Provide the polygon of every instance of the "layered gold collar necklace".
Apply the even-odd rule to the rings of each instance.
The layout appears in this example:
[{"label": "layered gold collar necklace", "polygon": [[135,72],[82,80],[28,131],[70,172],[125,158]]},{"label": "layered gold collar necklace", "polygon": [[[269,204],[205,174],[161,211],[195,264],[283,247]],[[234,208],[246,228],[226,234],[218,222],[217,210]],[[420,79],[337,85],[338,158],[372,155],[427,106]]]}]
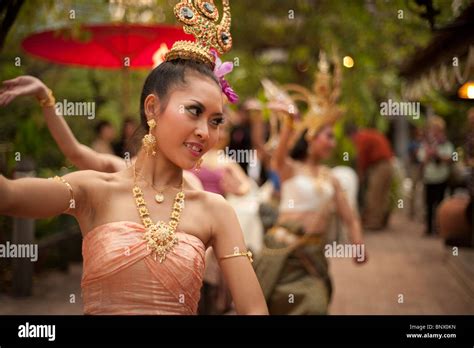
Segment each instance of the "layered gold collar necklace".
[{"label": "layered gold collar necklace", "polygon": [[174,245],[178,243],[178,239],[175,234],[180,218],[181,213],[184,207],[185,194],[183,188],[183,181],[181,184],[180,191],[176,194],[169,222],[159,221],[155,224],[152,220],[146,204],[143,191],[138,185],[136,181],[136,165],[134,164],[133,168],[134,180],[133,193],[138,212],[146,231],[144,234],[143,239],[147,241],[147,249],[152,251],[155,261],[158,257],[161,264],[166,259],[166,255],[174,248]]}]

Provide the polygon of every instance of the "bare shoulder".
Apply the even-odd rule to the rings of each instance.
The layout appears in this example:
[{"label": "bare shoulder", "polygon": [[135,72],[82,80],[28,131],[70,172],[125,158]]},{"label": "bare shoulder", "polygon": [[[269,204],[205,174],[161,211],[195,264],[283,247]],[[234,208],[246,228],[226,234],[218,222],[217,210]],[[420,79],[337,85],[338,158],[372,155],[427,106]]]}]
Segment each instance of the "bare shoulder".
[{"label": "bare shoulder", "polygon": [[190,193],[192,194],[195,199],[200,201],[203,205],[203,207],[206,211],[210,211],[214,212],[218,210],[226,205],[230,205],[223,196],[215,193],[202,190],[193,189]]},{"label": "bare shoulder", "polygon": [[328,180],[332,184],[336,191],[338,191],[342,190],[342,186],[340,181],[338,177],[332,172],[332,168],[331,168],[327,166],[322,166],[321,169],[321,175]]},{"label": "bare shoulder", "polygon": [[233,207],[229,203],[223,196],[215,193],[204,191],[194,191],[200,201],[202,202],[204,210],[209,219],[209,222],[213,225],[219,224],[228,220],[233,214],[235,215]]},{"label": "bare shoulder", "polygon": [[245,240],[239,220],[235,211],[231,204],[222,196],[214,193],[205,192],[203,200],[207,210],[205,215],[209,217],[210,233],[210,237],[208,245],[212,245],[217,257],[229,254],[236,250],[245,250],[246,248]]},{"label": "bare shoulder", "polygon": [[65,175],[64,179],[72,185],[73,191],[78,192],[78,194],[81,198],[82,202],[90,206],[91,206],[97,197],[102,197],[108,191],[113,188],[114,184],[118,185],[123,172],[108,173],[91,170],[81,170]]},{"label": "bare shoulder", "polygon": [[203,186],[201,182],[197,176],[191,172],[189,171],[183,171],[183,178],[189,187],[193,189],[194,190],[203,190]]},{"label": "bare shoulder", "polygon": [[209,223],[210,229],[210,244],[212,245],[219,240],[227,239],[231,236],[236,239],[239,235],[236,230],[240,228],[238,219],[234,209],[228,201],[221,195],[209,192],[201,191],[203,206],[204,204],[205,213]]},{"label": "bare shoulder", "polygon": [[113,181],[117,177],[119,173],[109,173],[101,172],[93,170],[82,170],[74,172],[65,175],[64,178],[65,180],[83,189],[98,188],[102,184]]},{"label": "bare shoulder", "polygon": [[341,187],[340,186],[340,183],[338,177],[334,175],[331,168],[325,165],[323,165],[320,167],[320,171],[319,175],[324,179],[329,181],[334,186],[337,188]]}]

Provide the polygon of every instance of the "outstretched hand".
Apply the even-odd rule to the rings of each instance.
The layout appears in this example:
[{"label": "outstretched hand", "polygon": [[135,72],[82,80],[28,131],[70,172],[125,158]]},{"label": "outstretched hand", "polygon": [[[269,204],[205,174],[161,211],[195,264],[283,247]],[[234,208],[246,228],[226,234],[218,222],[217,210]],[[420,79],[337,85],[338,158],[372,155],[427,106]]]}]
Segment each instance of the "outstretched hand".
[{"label": "outstretched hand", "polygon": [[295,118],[298,113],[298,109],[296,105],[294,104],[289,104],[282,101],[271,101],[267,103],[267,107],[271,110],[277,112],[283,112]]},{"label": "outstretched hand", "polygon": [[34,96],[38,98],[43,98],[47,97],[47,87],[42,81],[35,77],[27,75],[23,75],[13,79],[3,81],[0,90],[0,106],[5,106],[7,105],[16,98],[20,96]]}]

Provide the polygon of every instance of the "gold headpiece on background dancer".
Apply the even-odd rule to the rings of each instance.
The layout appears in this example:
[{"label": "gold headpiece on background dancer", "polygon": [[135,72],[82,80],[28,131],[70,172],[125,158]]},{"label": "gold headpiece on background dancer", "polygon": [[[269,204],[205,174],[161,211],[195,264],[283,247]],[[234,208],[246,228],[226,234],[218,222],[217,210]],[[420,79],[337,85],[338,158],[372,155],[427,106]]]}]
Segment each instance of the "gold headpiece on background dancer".
[{"label": "gold headpiece on background dancer", "polygon": [[295,125],[296,132],[298,136],[307,129],[306,138],[308,141],[325,125],[332,124],[338,120],[342,114],[343,110],[336,104],[340,94],[342,75],[340,61],[335,55],[333,59],[334,71],[333,76],[330,71],[330,64],[324,51],[321,51],[319,56],[318,69],[316,69],[312,90],[296,84],[287,84],[282,87],[289,94],[291,99],[296,103],[302,103],[306,104],[306,110],[303,116]]},{"label": "gold headpiece on background dancer", "polygon": [[228,52],[232,46],[232,38],[230,33],[231,19],[229,0],[222,0],[223,10],[223,14],[220,23],[218,23],[219,17],[218,10],[213,0],[183,0],[174,6],[174,14],[179,21],[184,24],[183,30],[188,34],[192,34],[196,38],[196,42],[180,40],[182,41],[176,41],[170,51],[166,52],[165,59],[167,61],[180,58],[196,60],[208,65],[213,69],[215,65],[215,58],[210,49],[216,50],[220,54]]}]

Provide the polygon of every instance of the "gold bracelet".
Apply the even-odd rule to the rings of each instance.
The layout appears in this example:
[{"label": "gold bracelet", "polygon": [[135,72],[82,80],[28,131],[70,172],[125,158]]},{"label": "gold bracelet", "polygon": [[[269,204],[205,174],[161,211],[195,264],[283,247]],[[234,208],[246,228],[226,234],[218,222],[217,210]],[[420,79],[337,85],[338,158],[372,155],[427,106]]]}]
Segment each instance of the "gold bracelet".
[{"label": "gold bracelet", "polygon": [[221,257],[221,259],[225,259],[242,256],[246,256],[252,264],[253,262],[253,255],[251,251],[247,251],[245,252],[236,252],[232,254]]},{"label": "gold bracelet", "polygon": [[38,98],[39,103],[41,107],[50,107],[55,105],[55,98],[51,89],[47,88],[47,97],[43,98]]},{"label": "gold bracelet", "polygon": [[64,184],[68,189],[70,194],[69,206],[64,212],[64,213],[70,210],[71,208],[71,200],[75,206],[75,204],[74,193],[71,185],[63,178],[58,176],[54,176],[53,178],[49,178]]}]

